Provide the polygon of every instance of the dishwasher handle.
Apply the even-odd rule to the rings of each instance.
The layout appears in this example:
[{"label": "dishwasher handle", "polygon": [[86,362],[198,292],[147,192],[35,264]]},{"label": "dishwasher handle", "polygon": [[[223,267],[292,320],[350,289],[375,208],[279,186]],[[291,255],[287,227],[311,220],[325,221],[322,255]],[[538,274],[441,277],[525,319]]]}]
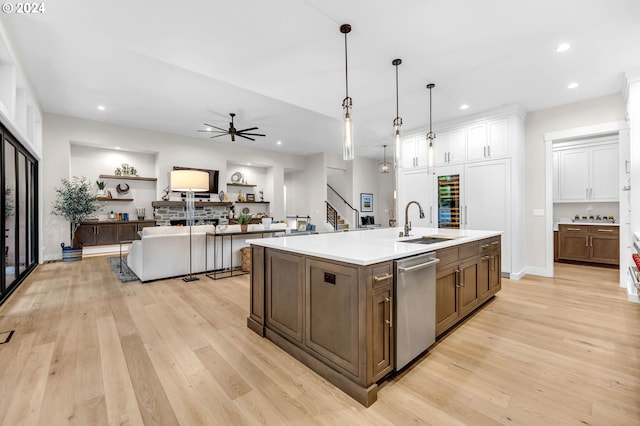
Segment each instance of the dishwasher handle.
[{"label": "dishwasher handle", "polygon": [[430,261],[423,263],[407,267],[398,266],[398,272],[402,273],[424,268],[429,266],[434,265],[440,262],[440,259],[436,258],[432,258]]}]

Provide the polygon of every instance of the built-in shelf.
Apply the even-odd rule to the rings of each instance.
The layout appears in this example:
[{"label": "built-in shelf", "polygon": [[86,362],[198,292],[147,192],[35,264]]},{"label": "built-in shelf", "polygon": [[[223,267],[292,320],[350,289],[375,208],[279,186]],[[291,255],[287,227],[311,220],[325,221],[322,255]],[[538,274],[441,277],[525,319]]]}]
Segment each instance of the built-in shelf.
[{"label": "built-in shelf", "polygon": [[[184,207],[186,203],[183,201],[152,201],[152,207]],[[228,202],[222,202],[200,201],[194,201],[195,207],[207,207],[216,206],[229,207],[234,203]]]},{"label": "built-in shelf", "polygon": [[100,197],[96,197],[96,200],[101,201],[118,201],[127,202],[134,201],[134,199],[132,198],[118,198]]},{"label": "built-in shelf", "polygon": [[157,178],[153,177],[130,176],[128,175],[112,175],[100,174],[98,178],[109,179],[134,180],[145,181],[157,181]]},{"label": "built-in shelf", "polygon": [[258,185],[253,184],[249,184],[231,183],[227,183],[227,186],[245,187],[255,187]]},{"label": "built-in shelf", "polygon": [[234,203],[239,204],[268,204],[271,202],[267,201],[237,201]]}]

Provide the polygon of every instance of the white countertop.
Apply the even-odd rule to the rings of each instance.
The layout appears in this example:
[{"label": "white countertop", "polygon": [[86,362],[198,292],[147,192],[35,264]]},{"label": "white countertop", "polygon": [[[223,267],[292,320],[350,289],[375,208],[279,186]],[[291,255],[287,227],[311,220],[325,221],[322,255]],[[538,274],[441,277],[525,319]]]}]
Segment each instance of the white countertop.
[{"label": "white countertop", "polygon": [[587,225],[608,226],[620,226],[620,224],[618,223],[614,223],[606,221],[560,221],[554,223],[554,231],[558,231],[558,225],[562,224],[575,225]]},{"label": "white countertop", "polygon": [[[246,240],[250,244],[338,261],[360,265],[368,265],[415,255],[499,235],[501,231],[458,230],[431,228],[413,228],[410,237],[397,237],[404,228],[397,227],[393,228],[371,229],[354,231],[296,236],[286,236],[282,237]],[[421,238],[423,235],[457,237],[447,241],[430,244],[407,243],[403,241]]]}]

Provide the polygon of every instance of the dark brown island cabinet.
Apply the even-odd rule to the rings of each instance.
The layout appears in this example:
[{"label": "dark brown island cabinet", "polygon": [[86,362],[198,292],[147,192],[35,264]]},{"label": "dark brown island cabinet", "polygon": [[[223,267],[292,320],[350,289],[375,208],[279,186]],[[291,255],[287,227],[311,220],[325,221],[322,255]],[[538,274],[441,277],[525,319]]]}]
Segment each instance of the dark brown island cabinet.
[{"label": "dark brown island cabinet", "polygon": [[[246,319],[248,327],[260,335],[267,338],[365,406],[371,405],[377,398],[378,383],[395,370],[394,301],[394,260],[364,266],[325,259],[263,246],[252,245],[250,316]],[[436,251],[437,257],[441,259],[437,270],[436,299],[437,335],[442,334],[501,289],[499,236]]]}]

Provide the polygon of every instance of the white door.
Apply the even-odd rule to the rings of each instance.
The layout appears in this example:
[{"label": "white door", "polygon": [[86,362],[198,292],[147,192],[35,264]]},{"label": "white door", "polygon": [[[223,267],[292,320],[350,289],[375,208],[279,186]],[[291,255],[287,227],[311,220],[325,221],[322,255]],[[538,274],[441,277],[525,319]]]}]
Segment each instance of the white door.
[{"label": "white door", "polygon": [[560,151],[559,179],[560,201],[584,201],[588,200],[589,180],[589,149],[573,149]]},{"label": "white door", "polygon": [[618,144],[594,147],[591,152],[591,190],[590,195],[592,200],[605,201],[603,200],[619,201],[618,158]]},{"label": "white door", "polygon": [[510,159],[491,161],[474,163],[466,165],[463,184],[464,188],[465,200],[463,218],[465,229],[479,230],[502,231],[502,272],[511,272],[511,190]]},{"label": "white door", "polygon": [[417,201],[423,209],[425,215],[425,219],[420,219],[417,207],[413,205],[409,207],[409,220],[413,227],[437,227],[434,224],[435,217],[434,206],[435,201],[434,186],[434,175],[429,173],[425,170],[411,170],[399,173],[398,185],[397,226],[404,227],[405,223],[405,213],[407,204],[411,201]]}]

